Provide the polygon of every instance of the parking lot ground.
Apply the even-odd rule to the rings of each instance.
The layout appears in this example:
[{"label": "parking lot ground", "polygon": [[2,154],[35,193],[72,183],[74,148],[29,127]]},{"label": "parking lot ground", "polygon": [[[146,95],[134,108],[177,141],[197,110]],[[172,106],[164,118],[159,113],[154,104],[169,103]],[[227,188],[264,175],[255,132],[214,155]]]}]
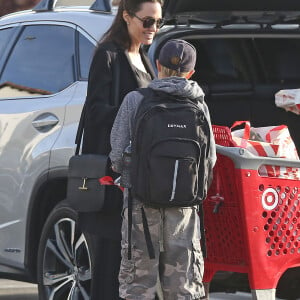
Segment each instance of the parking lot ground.
[{"label": "parking lot ground", "polygon": [[[33,284],[16,281],[3,279],[0,279],[0,300],[38,300],[37,285]],[[247,293],[240,292],[234,293],[223,293],[210,293],[210,300],[252,300],[251,294]]]},{"label": "parking lot ground", "polygon": [[10,280],[2,279],[0,279],[0,300],[38,300],[37,286],[34,284]]}]

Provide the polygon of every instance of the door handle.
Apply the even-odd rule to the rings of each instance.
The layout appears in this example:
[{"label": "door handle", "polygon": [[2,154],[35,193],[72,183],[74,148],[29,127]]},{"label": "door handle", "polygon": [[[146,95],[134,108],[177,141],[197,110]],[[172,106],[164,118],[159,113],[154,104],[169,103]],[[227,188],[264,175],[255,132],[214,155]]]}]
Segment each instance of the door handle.
[{"label": "door handle", "polygon": [[33,120],[32,123],[33,127],[42,132],[46,132],[53,128],[59,121],[59,120],[54,114],[50,113],[44,113]]}]

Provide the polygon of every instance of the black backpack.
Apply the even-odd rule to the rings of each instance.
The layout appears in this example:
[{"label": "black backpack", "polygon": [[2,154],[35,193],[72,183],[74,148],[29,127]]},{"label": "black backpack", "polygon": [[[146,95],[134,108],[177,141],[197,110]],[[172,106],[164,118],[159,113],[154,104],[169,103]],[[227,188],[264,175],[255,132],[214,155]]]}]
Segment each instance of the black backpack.
[{"label": "black backpack", "polygon": [[[128,200],[128,259],[131,259],[132,200],[133,197],[148,206],[157,208],[178,206],[182,207],[193,206],[201,203],[206,198],[208,178],[211,172],[208,161],[210,147],[210,131],[207,119],[197,103],[189,99],[168,94],[164,92],[153,91],[149,88],[138,89],[144,97],[137,111],[134,124],[131,149],[130,177],[131,181]],[[152,243],[145,211],[143,207],[141,209],[145,238],[150,259],[155,257],[154,248]]]},{"label": "black backpack", "polygon": [[171,95],[164,92],[158,92],[148,88],[138,90],[144,97],[137,111],[133,132],[132,145],[132,161],[131,166],[132,196],[150,207],[171,207],[176,206],[183,207],[197,205],[206,197],[208,176],[210,171],[208,167],[208,159],[210,140],[210,131],[208,121],[200,107],[192,100]]}]

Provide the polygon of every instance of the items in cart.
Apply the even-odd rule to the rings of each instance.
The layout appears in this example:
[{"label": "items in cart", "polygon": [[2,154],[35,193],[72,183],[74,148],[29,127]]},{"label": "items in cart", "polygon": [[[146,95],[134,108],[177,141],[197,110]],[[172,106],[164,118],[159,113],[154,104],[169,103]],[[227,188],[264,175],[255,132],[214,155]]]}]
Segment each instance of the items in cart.
[{"label": "items in cart", "polygon": [[286,110],[286,111],[290,111],[298,115],[300,114],[300,89],[288,89],[286,90],[282,90],[278,91],[275,95],[275,102],[276,106],[277,106]]},{"label": "items in cart", "polygon": [[[231,127],[232,138],[236,145],[237,146],[248,149],[252,153],[259,156],[273,157],[277,157],[290,159],[295,160],[300,160],[294,143],[291,137],[287,125],[260,127],[251,127],[250,122],[248,121],[236,121]],[[245,125],[245,129],[237,130],[233,131],[233,129],[240,125]]]},{"label": "items in cart", "polygon": [[[296,148],[286,125],[262,127],[251,127],[250,122],[248,121],[236,121],[230,128],[231,131],[232,145],[235,146],[247,149],[251,153],[258,156],[285,158],[291,160],[299,160],[299,157]],[[258,171],[261,176],[276,177],[300,180],[300,169],[273,165],[263,165],[259,167]],[[233,129],[241,125],[245,125],[244,129],[234,130]]]},{"label": "items in cart", "polygon": [[[247,149],[253,154],[258,156],[273,157],[277,157],[278,155],[279,145],[267,142],[263,138],[259,132],[254,135],[253,127],[252,129],[249,121],[237,121],[230,127],[231,131],[232,139],[235,145],[236,146]],[[232,130],[241,125],[245,125],[245,128],[237,130]]]}]

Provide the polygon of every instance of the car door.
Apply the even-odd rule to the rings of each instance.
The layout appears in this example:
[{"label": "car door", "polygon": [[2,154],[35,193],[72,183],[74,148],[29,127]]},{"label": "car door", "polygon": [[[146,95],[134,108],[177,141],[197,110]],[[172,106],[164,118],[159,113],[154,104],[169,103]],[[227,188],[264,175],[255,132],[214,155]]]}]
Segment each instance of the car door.
[{"label": "car door", "polygon": [[47,22],[31,23],[15,26],[19,30],[17,39],[9,50],[1,44],[8,32],[0,30],[0,51],[7,51],[8,56],[0,61],[1,72],[0,77],[0,263],[7,258],[22,263],[25,234],[25,220],[27,207],[34,183],[41,177],[46,175],[49,167],[50,151],[61,130],[64,121],[66,104],[71,100],[75,90],[77,77],[75,63],[75,25],[62,22]]}]

